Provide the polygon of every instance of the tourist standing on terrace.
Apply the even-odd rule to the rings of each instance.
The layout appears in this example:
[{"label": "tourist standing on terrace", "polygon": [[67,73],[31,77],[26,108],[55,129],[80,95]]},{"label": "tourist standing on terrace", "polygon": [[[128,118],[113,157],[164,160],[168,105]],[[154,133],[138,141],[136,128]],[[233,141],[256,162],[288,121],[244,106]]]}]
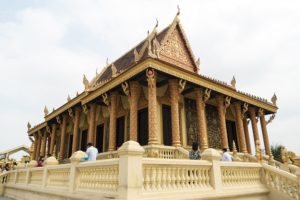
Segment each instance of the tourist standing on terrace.
[{"label": "tourist standing on terrace", "polygon": [[198,143],[197,142],[193,142],[192,146],[192,150],[190,150],[189,154],[189,158],[193,160],[197,160],[201,159],[200,152],[198,147]]},{"label": "tourist standing on terrace", "polygon": [[92,143],[88,143],[87,146],[86,154],[88,155],[88,161],[95,161],[97,157],[98,153],[98,152],[97,148],[94,147]]},{"label": "tourist standing on terrace", "polygon": [[232,156],[227,152],[227,148],[223,148],[223,155],[221,160],[223,161],[227,161],[232,162]]}]

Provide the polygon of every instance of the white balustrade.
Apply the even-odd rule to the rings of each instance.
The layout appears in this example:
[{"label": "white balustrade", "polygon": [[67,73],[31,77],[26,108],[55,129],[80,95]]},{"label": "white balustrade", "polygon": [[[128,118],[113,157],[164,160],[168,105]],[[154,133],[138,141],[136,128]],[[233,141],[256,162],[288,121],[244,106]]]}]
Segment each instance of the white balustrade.
[{"label": "white balustrade", "polygon": [[204,161],[182,160],[165,160],[159,159],[143,158],[143,190],[146,192],[173,191],[183,190],[190,189],[202,189],[213,188],[210,184],[210,173],[212,165],[208,162]]},{"label": "white balustrade", "polygon": [[77,167],[77,188],[76,190],[83,191],[81,190],[108,191],[116,192],[118,188],[119,169],[118,160],[104,160],[100,162],[88,163],[83,163]]},{"label": "white balustrade", "polygon": [[66,188],[69,186],[70,176],[70,164],[65,164],[67,165],[52,166],[47,169],[48,170],[47,174],[48,176],[46,185],[50,187],[57,187]]},{"label": "white balustrade", "polygon": [[263,163],[263,167],[265,172],[265,180],[268,187],[286,194],[292,198],[298,200],[300,199],[300,183],[296,175],[292,174],[289,173],[271,166],[264,164]]},{"label": "white balustrade", "polygon": [[32,168],[29,173],[29,184],[39,185],[40,186],[42,185],[43,173],[43,167],[38,167],[36,168]]},{"label": "white balustrade", "polygon": [[26,179],[27,171],[26,169],[21,169],[23,170],[18,170],[17,174],[17,178],[16,183],[21,184],[25,184],[26,183]]},{"label": "white balustrade", "polygon": [[144,152],[145,157],[149,157],[167,159],[188,159],[189,155],[188,156],[188,151],[180,147],[167,146],[159,145],[148,145],[143,147],[145,150],[145,154]]},{"label": "white balustrade", "polygon": [[229,162],[220,162],[222,181],[223,186],[227,187],[242,186],[242,187],[246,186],[261,185],[261,165],[257,163],[252,163],[238,162],[240,163],[234,162],[235,163]]}]

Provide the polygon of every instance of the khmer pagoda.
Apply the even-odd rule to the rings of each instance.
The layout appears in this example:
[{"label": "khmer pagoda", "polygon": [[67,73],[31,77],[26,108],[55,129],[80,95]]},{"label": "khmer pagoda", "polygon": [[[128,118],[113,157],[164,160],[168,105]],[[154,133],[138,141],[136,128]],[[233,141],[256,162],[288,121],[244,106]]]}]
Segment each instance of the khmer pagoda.
[{"label": "khmer pagoda", "polygon": [[[118,59],[111,63],[107,63],[106,67],[90,81],[83,76],[84,91],[73,98],[68,97],[67,102],[51,112],[45,106],[44,113],[45,121],[33,127],[28,123],[28,134],[32,142],[31,160],[28,164],[20,163],[16,169],[0,175],[0,195],[22,200],[43,199],[71,200],[110,199],[139,200],[159,199],[172,200],[176,199],[205,200],[300,200],[300,168],[288,162],[287,150],[283,155],[282,163],[274,159],[270,149],[267,125],[274,119],[277,108],[275,94],[270,101],[237,90],[235,78],[229,84],[201,74],[200,60],[195,58],[179,19],[179,11],[171,24],[159,32],[156,25],[146,38]],[[83,161],[88,143],[93,143],[99,152],[95,161]],[[201,160],[189,159],[189,150],[194,142],[198,142],[201,152]],[[230,149],[231,162],[221,160],[220,149]],[[46,157],[42,167],[35,162],[41,157]],[[253,133],[253,141],[249,140]],[[259,134],[260,127],[262,135]]]},{"label": "khmer pagoda", "polygon": [[[136,141],[143,146],[158,145],[189,148],[193,142],[198,142],[202,151],[208,148],[220,149],[225,148],[232,150],[234,142],[238,151],[249,154],[254,153],[251,147],[251,143],[255,144],[260,139],[257,122],[259,119],[266,155],[271,154],[267,129],[267,124],[273,119],[277,109],[275,96],[270,101],[237,90],[235,78],[229,84],[201,74],[200,60],[196,59],[180,22],[178,13],[171,24],[159,32],[156,25],[144,40],[112,63],[107,63],[106,67],[90,81],[84,76],[83,81],[85,90],[72,99],[68,96],[68,102],[51,112],[45,107],[45,121],[33,127],[28,126],[28,135],[34,138],[34,150],[32,158],[36,160],[39,156],[54,155],[61,161],[67,159],[77,150],[85,151],[88,142],[93,143],[100,153],[116,151],[125,141],[131,140]],[[254,141],[250,141],[248,125],[249,121],[252,128]],[[264,118],[268,115],[272,116],[269,122]]]}]

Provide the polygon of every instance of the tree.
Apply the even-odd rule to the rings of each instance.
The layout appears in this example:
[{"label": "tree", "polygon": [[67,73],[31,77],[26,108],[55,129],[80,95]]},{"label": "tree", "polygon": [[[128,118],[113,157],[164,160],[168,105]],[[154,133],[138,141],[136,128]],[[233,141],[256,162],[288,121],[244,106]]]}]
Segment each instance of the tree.
[{"label": "tree", "polygon": [[278,144],[274,145],[271,145],[271,151],[273,155],[275,160],[280,162],[282,163],[283,161],[282,160],[281,149],[282,145]]}]

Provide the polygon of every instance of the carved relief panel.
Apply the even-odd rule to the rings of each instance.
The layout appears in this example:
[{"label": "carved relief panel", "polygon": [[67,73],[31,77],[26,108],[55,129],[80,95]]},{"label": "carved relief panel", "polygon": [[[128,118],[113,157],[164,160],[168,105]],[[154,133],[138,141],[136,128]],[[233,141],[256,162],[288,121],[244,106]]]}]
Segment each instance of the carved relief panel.
[{"label": "carved relief panel", "polygon": [[208,139],[209,147],[212,148],[221,149],[221,140],[219,127],[218,112],[216,107],[212,106],[207,104],[206,107],[207,126]]},{"label": "carved relief panel", "polygon": [[190,98],[185,98],[184,102],[186,114],[186,123],[187,141],[187,145],[189,145],[191,146],[193,142],[198,142],[198,132],[197,119],[196,104],[195,100],[189,99]]}]

